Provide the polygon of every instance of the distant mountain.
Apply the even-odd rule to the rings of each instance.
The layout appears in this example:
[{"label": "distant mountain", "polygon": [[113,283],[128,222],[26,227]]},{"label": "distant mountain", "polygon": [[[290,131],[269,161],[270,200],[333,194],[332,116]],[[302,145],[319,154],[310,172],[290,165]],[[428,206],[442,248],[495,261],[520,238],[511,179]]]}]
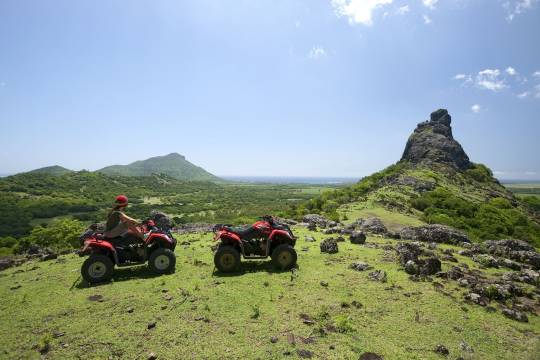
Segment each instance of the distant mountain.
[{"label": "distant mountain", "polygon": [[135,176],[147,176],[153,174],[165,174],[180,180],[191,181],[220,181],[221,179],[201,168],[187,161],[184,156],[177,153],[172,153],[168,155],[153,157],[145,160],[137,161],[127,165],[117,165],[109,166],[96,171],[110,175]]},{"label": "distant mountain", "polygon": [[52,166],[44,167],[29,171],[26,173],[35,174],[46,174],[58,176],[73,172],[73,171],[58,165],[56,165]]}]

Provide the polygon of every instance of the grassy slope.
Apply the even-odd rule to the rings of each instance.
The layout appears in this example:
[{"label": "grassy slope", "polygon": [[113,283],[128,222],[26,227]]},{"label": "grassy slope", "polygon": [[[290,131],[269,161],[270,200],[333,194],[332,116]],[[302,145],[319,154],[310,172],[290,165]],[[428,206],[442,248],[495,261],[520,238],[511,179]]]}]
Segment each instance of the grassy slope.
[{"label": "grassy slope", "polygon": [[[81,281],[78,271],[83,260],[73,255],[62,257],[60,262],[28,263],[20,267],[0,272],[0,308],[2,315],[0,338],[1,358],[39,358],[39,352],[32,347],[49,339],[51,348],[45,358],[145,358],[149,352],[154,352],[162,359],[195,358],[282,358],[285,351],[291,351],[294,359],[296,349],[307,349],[313,352],[316,358],[357,359],[363,351],[372,351],[384,355],[386,359],[432,359],[441,358],[431,351],[439,342],[447,346],[453,359],[461,355],[466,359],[532,359],[540,350],[540,318],[529,315],[529,323],[519,323],[505,318],[499,313],[489,313],[479,306],[466,305],[461,300],[462,289],[454,282],[443,282],[445,295],[428,282],[412,283],[391,259],[385,259],[384,250],[340,242],[340,253],[332,255],[321,254],[317,243],[306,243],[303,236],[312,234],[319,241],[326,236],[303,229],[294,229],[298,237],[299,268],[295,276],[288,272],[274,272],[267,262],[244,262],[244,273],[228,276],[221,276],[213,272],[210,235],[184,235],[179,240],[192,242],[189,247],[179,247],[176,251],[178,261],[176,274],[158,277],[151,276],[144,267],[117,270],[114,282],[87,288]],[[367,280],[367,272],[356,272],[347,268],[350,263],[358,260],[367,262],[388,272],[388,282],[384,284]],[[304,325],[299,317],[302,312],[319,319],[319,323],[332,322],[350,331],[317,336],[315,330],[318,325]],[[287,343],[288,332],[303,337],[316,336],[315,343],[305,344],[298,340],[295,346]],[[342,308],[341,302],[350,303],[355,300],[363,303],[363,308]],[[459,348],[462,340],[474,348],[474,354],[466,353]],[[394,241],[369,236],[368,242],[382,244]],[[87,300],[90,295],[103,295],[103,303]],[[460,261],[476,267],[469,259],[456,255]],[[157,321],[157,327],[148,331],[147,323]],[[53,332],[64,332],[64,337],[52,338]],[[270,343],[270,336],[278,336],[277,344]],[[328,287],[321,287],[320,280],[328,281]],[[258,308],[260,317],[252,318]],[[9,289],[18,284],[22,286],[15,290]],[[165,300],[166,295],[172,296],[172,301]],[[130,306],[134,309],[133,313],[126,312]],[[204,316],[209,322],[197,319]],[[451,265],[445,262],[443,270]]]}]

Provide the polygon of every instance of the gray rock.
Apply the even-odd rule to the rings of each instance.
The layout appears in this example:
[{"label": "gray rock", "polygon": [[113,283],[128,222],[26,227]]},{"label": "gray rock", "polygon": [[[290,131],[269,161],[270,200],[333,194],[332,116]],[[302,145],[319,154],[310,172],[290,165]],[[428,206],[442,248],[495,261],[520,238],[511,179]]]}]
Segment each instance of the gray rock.
[{"label": "gray rock", "polygon": [[485,244],[486,250],[489,254],[503,257],[525,264],[529,265],[536,269],[540,269],[540,255],[533,246],[522,240],[516,240],[508,239],[506,240],[496,240],[486,241]]},{"label": "gray rock", "polygon": [[336,240],[332,238],[330,238],[323,240],[320,244],[320,249],[322,253],[327,253],[331,254],[339,252],[338,245],[336,241]]},{"label": "gray rock", "polygon": [[368,263],[362,262],[353,262],[349,267],[354,270],[359,271],[363,271],[373,268]]},{"label": "gray rock", "polygon": [[404,268],[407,273],[411,275],[413,275],[418,274],[419,270],[418,269],[418,265],[412,260],[408,260],[405,265]]},{"label": "gray rock", "polygon": [[319,227],[323,228],[330,227],[334,227],[338,224],[336,222],[328,219],[320,215],[316,214],[308,214],[303,217],[302,222],[313,224],[314,224]]},{"label": "gray rock", "polygon": [[459,143],[453,138],[451,124],[451,117],[446,109],[439,109],[431,114],[430,120],[419,124],[412,135],[410,136],[401,159],[403,161],[407,161],[414,164],[426,164],[441,163],[449,165],[457,169],[464,170],[470,168],[471,164],[468,157]]},{"label": "gray rock", "polygon": [[486,267],[492,267],[496,268],[500,265],[497,259],[490,255],[484,254],[478,254],[472,256],[472,260]]},{"label": "gray rock", "polygon": [[351,234],[350,235],[350,239],[351,243],[356,244],[364,244],[366,240],[366,235],[362,232],[361,232],[356,231]]},{"label": "gray rock", "polygon": [[316,241],[314,237],[310,236],[305,236],[305,241],[308,242],[314,242]]},{"label": "gray rock", "polygon": [[14,262],[12,258],[8,257],[4,257],[0,258],[0,271],[11,267],[14,266]]},{"label": "gray rock", "polygon": [[521,322],[528,322],[528,317],[522,312],[518,310],[506,308],[503,308],[502,311],[503,315],[510,319],[515,320]]},{"label": "gray rock", "polygon": [[448,226],[435,224],[428,225],[417,227],[407,227],[402,229],[400,233],[401,239],[408,240],[414,240],[424,242],[429,242],[453,244],[459,244],[463,242],[470,242],[468,236],[464,233]]},{"label": "gray rock", "polygon": [[382,356],[375,353],[369,352],[365,352],[360,356],[359,360],[384,360],[384,358]]},{"label": "gray rock", "polygon": [[369,233],[380,234],[385,234],[389,231],[388,230],[381,220],[379,218],[375,217],[369,217],[371,218],[362,219],[358,219],[356,222],[357,227],[364,231]]},{"label": "gray rock", "polygon": [[376,270],[374,271],[369,273],[368,276],[369,279],[374,281],[385,282],[387,281],[387,275],[385,271],[383,270]]},{"label": "gray rock", "polygon": [[444,345],[440,344],[435,347],[434,352],[435,352],[444,356],[450,355],[449,354],[449,350]]}]

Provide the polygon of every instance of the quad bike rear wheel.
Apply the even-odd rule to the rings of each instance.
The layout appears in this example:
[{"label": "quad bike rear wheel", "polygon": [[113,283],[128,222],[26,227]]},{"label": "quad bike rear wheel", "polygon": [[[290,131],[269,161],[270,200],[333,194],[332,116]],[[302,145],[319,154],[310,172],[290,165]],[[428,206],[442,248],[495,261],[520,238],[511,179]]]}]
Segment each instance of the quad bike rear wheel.
[{"label": "quad bike rear wheel", "polygon": [[149,258],[149,266],[152,272],[159,274],[171,273],[175,271],[176,258],[175,254],[171,249],[165,248],[159,248],[152,252]]},{"label": "quad bike rear wheel", "polygon": [[287,244],[283,244],[276,247],[273,251],[271,256],[273,264],[277,268],[281,270],[287,270],[292,268],[296,264],[297,260],[297,253],[291,245]]},{"label": "quad bike rear wheel", "polygon": [[113,274],[114,269],[114,265],[112,261],[108,256],[99,254],[95,254],[86,259],[83,264],[81,268],[81,274],[84,279],[89,283],[97,283],[106,281],[110,280]]},{"label": "quad bike rear wheel", "polygon": [[216,267],[220,272],[227,273],[233,272],[238,270],[241,261],[240,258],[240,253],[234,247],[226,245],[227,246],[220,246],[216,252],[214,256],[214,263]]}]

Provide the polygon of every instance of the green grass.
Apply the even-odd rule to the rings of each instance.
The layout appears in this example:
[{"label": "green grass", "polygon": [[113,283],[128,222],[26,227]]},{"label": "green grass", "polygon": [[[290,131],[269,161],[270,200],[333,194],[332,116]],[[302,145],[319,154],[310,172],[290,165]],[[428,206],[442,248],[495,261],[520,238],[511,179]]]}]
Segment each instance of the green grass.
[{"label": "green grass", "polygon": [[[153,277],[144,266],[118,269],[112,282],[91,288],[81,281],[79,274],[82,259],[73,255],[61,257],[60,261],[32,262],[0,272],[0,308],[2,315],[0,326],[0,358],[40,358],[37,348],[48,342],[51,346],[46,358],[145,358],[150,351],[162,359],[205,358],[280,359],[287,350],[296,358],[296,349],[307,349],[320,359],[357,359],[362,352],[371,351],[384,355],[386,359],[440,359],[432,350],[438,344],[444,344],[450,351],[451,360],[463,355],[464,359],[532,359],[540,350],[540,318],[529,315],[529,323],[520,323],[507,319],[499,312],[492,314],[477,306],[462,303],[462,289],[453,281],[443,282],[445,295],[428,282],[413,283],[382,250],[339,242],[340,252],[334,255],[320,254],[318,242],[326,236],[295,228],[298,237],[299,269],[294,272],[275,272],[267,261],[245,262],[241,273],[225,276],[214,273],[211,249],[211,235],[188,235],[179,237],[179,243],[189,241],[192,245],[178,247],[176,274]],[[388,273],[388,283],[369,282],[366,272],[356,272],[347,268],[352,261],[364,261]],[[321,336],[317,329],[332,322],[342,331]],[[305,325],[299,317],[304,312],[316,321],[316,325]],[[474,349],[474,354],[465,353],[458,347],[463,340]],[[370,236],[368,242],[383,245],[394,241]],[[354,301],[364,304],[361,308],[341,307]],[[298,337],[306,338],[314,336],[315,342],[305,345]],[[296,345],[289,344],[286,337],[291,333],[296,336]],[[102,295],[103,302],[89,301],[91,295]],[[308,243],[303,239],[307,235],[315,236],[317,242]],[[471,260],[457,255],[460,261],[476,267]],[[148,331],[147,324],[156,320],[156,327]],[[269,342],[272,336],[279,338],[276,344]],[[328,281],[328,287],[320,286],[321,280]],[[65,333],[60,337],[54,337],[55,332]]]},{"label": "green grass", "polygon": [[353,222],[360,218],[376,217],[380,218],[384,225],[391,231],[398,231],[406,226],[420,226],[426,224],[414,216],[407,214],[403,214],[395,211],[391,211],[381,207],[372,206],[367,203],[353,203],[341,206],[338,210],[338,213],[342,216],[344,215],[349,219],[343,222],[348,224]]}]

